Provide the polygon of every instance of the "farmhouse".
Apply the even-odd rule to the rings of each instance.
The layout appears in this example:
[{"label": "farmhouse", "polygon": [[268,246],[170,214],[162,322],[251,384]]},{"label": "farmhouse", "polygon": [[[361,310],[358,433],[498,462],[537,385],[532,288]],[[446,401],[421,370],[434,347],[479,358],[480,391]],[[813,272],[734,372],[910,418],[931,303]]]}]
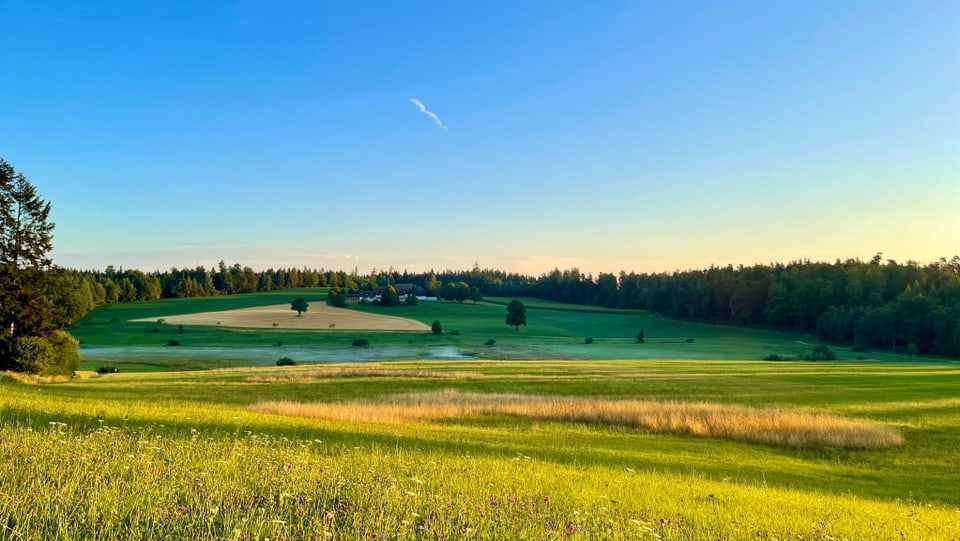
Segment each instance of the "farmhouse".
[{"label": "farmhouse", "polygon": [[[427,292],[424,288],[418,285],[409,283],[393,284],[393,286],[396,291],[401,302],[405,300],[408,296],[415,296],[419,300],[437,300],[436,296],[428,297]],[[371,291],[363,291],[358,294],[356,300],[378,301],[385,290],[387,286],[381,286]],[[349,296],[346,300],[352,300]]]}]

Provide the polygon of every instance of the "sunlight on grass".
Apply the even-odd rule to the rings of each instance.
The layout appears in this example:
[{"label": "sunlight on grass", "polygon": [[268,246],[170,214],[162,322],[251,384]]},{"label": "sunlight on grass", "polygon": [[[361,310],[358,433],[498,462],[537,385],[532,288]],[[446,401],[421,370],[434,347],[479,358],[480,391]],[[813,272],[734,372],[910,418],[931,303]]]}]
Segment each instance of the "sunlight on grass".
[{"label": "sunlight on grass", "polygon": [[163,433],[158,426],[131,429],[106,425],[84,432],[64,422],[52,422],[37,430],[0,423],[0,476],[5,490],[0,491],[0,539],[442,539],[732,539],[954,539],[960,532],[960,515],[951,509],[732,483],[696,475],[559,465],[519,455],[511,459],[355,445],[329,445],[320,440],[293,440],[248,432],[230,436],[198,430],[179,436]]},{"label": "sunlight on grass", "polygon": [[663,433],[719,438],[756,443],[800,447],[823,446],[862,449],[901,446],[904,440],[895,429],[878,423],[826,414],[776,408],[757,408],[739,405],[666,401],[609,400],[510,394],[488,394],[443,390],[431,392],[396,395],[378,400],[359,400],[337,403],[301,403],[285,401],[265,401],[251,407],[254,411],[354,422],[405,423],[475,415],[504,415],[543,420],[568,421],[626,427]]},{"label": "sunlight on grass", "polygon": [[244,381],[250,383],[301,383],[321,380],[331,378],[363,378],[367,377],[396,378],[430,378],[455,379],[482,378],[483,374],[479,372],[463,371],[436,371],[414,370],[367,369],[347,368],[327,368],[320,370],[302,371],[285,374],[266,375],[248,377]]}]

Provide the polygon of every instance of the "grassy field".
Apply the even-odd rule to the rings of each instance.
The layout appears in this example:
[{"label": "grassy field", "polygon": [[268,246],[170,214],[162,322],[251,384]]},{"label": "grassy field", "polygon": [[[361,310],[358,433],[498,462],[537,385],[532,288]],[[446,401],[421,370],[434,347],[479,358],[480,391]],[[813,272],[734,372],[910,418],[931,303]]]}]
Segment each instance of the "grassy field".
[{"label": "grassy field", "polygon": [[[351,305],[351,311],[408,318],[429,325],[439,319],[445,331],[440,337],[424,332],[349,331],[340,329],[302,330],[279,322],[277,328],[236,328],[223,325],[177,325],[165,320],[177,315],[278,305],[301,295],[316,305],[323,302],[327,290],[319,288],[197,299],[179,299],[99,306],[70,329],[84,347],[83,369],[92,369],[109,362],[129,370],[191,369],[271,364],[281,357],[290,357],[299,362],[361,361],[395,359],[449,358],[522,359],[759,359],[772,353],[792,358],[809,351],[816,339],[808,335],[676,321],[637,310],[612,310],[528,299],[528,324],[516,330],[505,325],[503,298],[480,303],[422,302],[417,306],[382,307]],[[836,346],[839,358],[905,362],[911,360],[934,361],[874,352],[860,354]],[[370,347],[359,349],[350,345],[357,338],[369,339]],[[637,344],[634,336],[643,328],[647,343]],[[289,311],[290,322],[296,322],[296,312]],[[168,346],[171,340],[181,345],[174,347]]]},{"label": "grassy field", "polygon": [[[112,375],[41,386],[0,381],[0,539],[150,539],[173,538],[260,539],[958,539],[960,525],[960,367],[949,364],[780,363],[696,360],[536,361],[469,360],[227,369],[197,372]],[[529,404],[552,403],[611,406],[637,400],[675,403],[686,408],[706,403],[743,413],[776,411],[819,419],[858,419],[903,437],[902,443],[875,448],[741,441],[716,433],[648,429],[589,415],[574,417],[530,413]],[[271,401],[345,408],[359,401],[373,406],[415,400],[424,408],[436,404],[436,396],[458,396],[485,408],[417,418],[351,420],[260,411]]]}]

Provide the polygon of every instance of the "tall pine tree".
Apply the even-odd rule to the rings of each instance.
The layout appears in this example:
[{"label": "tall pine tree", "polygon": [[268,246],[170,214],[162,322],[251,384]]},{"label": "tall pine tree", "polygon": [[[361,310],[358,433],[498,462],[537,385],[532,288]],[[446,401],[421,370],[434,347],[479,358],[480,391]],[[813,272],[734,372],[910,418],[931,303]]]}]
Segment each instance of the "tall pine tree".
[{"label": "tall pine tree", "polygon": [[47,296],[52,264],[49,253],[52,248],[53,223],[49,221],[50,203],[42,199],[28,179],[4,160],[0,158],[0,342],[0,368],[22,368],[25,364],[18,357],[18,344],[21,338],[32,337],[52,338],[55,327],[52,306]]}]

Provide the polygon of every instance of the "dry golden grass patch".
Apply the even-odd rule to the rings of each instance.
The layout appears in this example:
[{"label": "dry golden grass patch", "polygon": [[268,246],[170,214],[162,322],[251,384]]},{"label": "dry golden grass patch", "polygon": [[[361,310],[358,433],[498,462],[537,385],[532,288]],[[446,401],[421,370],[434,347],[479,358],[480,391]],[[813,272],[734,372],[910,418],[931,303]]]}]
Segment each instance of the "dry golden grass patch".
[{"label": "dry golden grass patch", "polygon": [[776,408],[760,408],[738,405],[632,400],[608,400],[589,398],[537,396],[533,395],[469,393],[450,390],[396,395],[377,401],[361,400],[339,403],[262,402],[251,407],[256,411],[350,422],[407,423],[474,415],[504,415],[543,420],[564,421],[628,427],[652,432],[710,437],[757,443],[797,447],[882,448],[898,446],[903,443],[902,436],[893,428],[866,420],[847,418],[834,415]]},{"label": "dry golden grass patch", "polygon": [[[308,329],[317,330],[374,330],[397,331],[425,331],[431,328],[425,324],[408,318],[367,313],[329,306],[322,302],[311,302],[308,310],[300,316],[286,304],[232,310],[168,316],[162,318],[167,325],[194,325],[251,328]],[[144,318],[131,321],[140,322],[157,322],[157,318]]]},{"label": "dry golden grass patch", "polygon": [[333,378],[370,378],[374,377],[393,378],[429,378],[458,379],[479,378],[484,376],[481,372],[459,371],[392,370],[384,369],[329,368],[329,369],[296,372],[287,374],[268,375],[247,377],[244,381],[250,383],[301,383]]},{"label": "dry golden grass patch", "polygon": [[12,371],[4,371],[0,373],[0,382],[5,381],[15,381],[20,383],[31,384],[63,383],[72,380],[71,376],[63,375],[59,375],[45,376]]}]

